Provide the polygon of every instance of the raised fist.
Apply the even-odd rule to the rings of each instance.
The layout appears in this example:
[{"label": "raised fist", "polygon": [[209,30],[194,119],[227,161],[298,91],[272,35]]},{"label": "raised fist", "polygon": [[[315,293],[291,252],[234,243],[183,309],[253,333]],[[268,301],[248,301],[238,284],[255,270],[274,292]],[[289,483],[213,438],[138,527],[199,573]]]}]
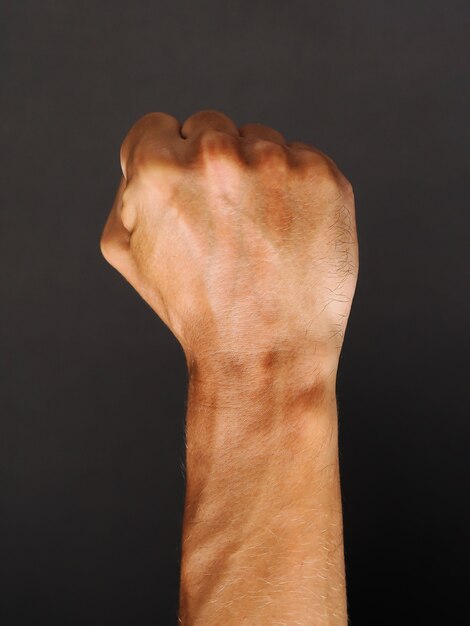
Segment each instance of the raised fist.
[{"label": "raised fist", "polygon": [[268,355],[277,350],[310,351],[329,363],[337,363],[357,278],[358,255],[352,187],[332,160],[315,148],[298,142],[287,143],[279,132],[259,124],[248,124],[239,128],[224,114],[214,111],[201,111],[188,118],[181,127],[176,118],[164,113],[150,113],[139,120],[128,133],[120,149],[123,176],[100,243],[103,255],[134,287],[175,334],[190,362],[215,353]]}]

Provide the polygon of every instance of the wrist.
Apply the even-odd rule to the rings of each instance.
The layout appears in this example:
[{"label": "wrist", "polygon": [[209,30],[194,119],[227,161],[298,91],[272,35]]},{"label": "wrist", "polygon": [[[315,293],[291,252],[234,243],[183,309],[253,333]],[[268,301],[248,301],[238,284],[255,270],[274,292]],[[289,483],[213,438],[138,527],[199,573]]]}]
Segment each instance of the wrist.
[{"label": "wrist", "polygon": [[281,393],[300,393],[308,389],[322,389],[334,394],[339,353],[318,342],[307,342],[301,343],[279,342],[261,347],[241,344],[236,347],[229,348],[225,346],[207,345],[202,349],[194,350],[185,350],[190,385],[207,386],[225,392],[235,392],[241,395],[259,394],[262,390]]},{"label": "wrist", "polygon": [[249,461],[250,455],[269,454],[290,449],[294,453],[299,449],[324,446],[325,440],[330,440],[332,432],[336,432],[336,398],[335,394],[336,366],[335,361],[319,358],[318,351],[304,349],[286,349],[260,352],[208,350],[204,355],[188,359],[189,379],[187,425],[187,449],[195,451],[197,457],[220,450],[232,449],[234,456]]}]

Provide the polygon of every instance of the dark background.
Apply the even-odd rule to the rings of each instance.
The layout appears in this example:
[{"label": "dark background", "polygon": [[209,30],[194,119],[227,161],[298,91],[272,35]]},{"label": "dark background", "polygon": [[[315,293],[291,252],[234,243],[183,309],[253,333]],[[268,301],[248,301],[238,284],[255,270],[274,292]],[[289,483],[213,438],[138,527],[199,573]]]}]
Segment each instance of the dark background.
[{"label": "dark background", "polygon": [[199,109],[214,108],[226,112],[236,123],[261,122],[277,128],[289,139],[313,143],[332,156],[354,184],[361,251],[360,277],[343,354],[338,385],[346,551],[351,624],[464,624],[468,611],[456,617],[468,594],[462,582],[467,563],[468,515],[468,329],[468,172],[466,120],[470,104],[463,80],[468,69],[469,3],[461,1],[231,1],[2,1],[1,8],[1,256],[0,585],[0,626],[142,626],[174,624],[177,612],[179,544],[184,483],[182,469],[186,374],[182,350],[165,326],[99,254],[98,240],[119,180],[119,146],[130,125],[146,112],[160,109],[183,119]]}]

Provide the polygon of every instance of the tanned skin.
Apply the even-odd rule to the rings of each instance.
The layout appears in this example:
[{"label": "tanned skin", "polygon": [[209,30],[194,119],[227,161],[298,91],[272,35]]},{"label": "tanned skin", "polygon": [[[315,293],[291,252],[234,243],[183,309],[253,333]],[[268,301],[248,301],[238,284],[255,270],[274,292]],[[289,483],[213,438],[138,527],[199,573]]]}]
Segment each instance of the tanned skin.
[{"label": "tanned skin", "polygon": [[309,145],[286,142],[279,132],[257,123],[239,127],[218,111],[200,111],[181,124],[167,113],[151,113],[136,122],[121,145],[122,179],[101,240],[101,251],[175,334],[185,353],[189,375],[187,422],[187,485],[184,518],[179,622],[185,626],[241,626],[345,625],[347,621],[335,390],[338,361],[357,278],[358,256],[352,187],[331,159]]}]

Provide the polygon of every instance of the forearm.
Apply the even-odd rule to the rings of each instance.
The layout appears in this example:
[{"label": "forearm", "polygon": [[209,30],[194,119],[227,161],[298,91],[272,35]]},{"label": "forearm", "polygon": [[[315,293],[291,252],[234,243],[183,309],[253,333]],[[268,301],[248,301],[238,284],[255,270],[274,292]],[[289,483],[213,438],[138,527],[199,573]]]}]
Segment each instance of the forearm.
[{"label": "forearm", "polygon": [[346,609],[337,441],[337,427],[334,378],[319,367],[313,356],[300,358],[269,352],[261,356],[214,356],[210,365],[191,363],[187,419],[187,490],[184,520],[180,618],[183,624],[335,624],[346,624]]},{"label": "forearm", "polygon": [[307,143],[287,142],[280,132],[258,123],[238,126],[223,113],[207,110],[192,114],[182,125],[172,116],[158,111],[142,117],[128,132],[119,152],[123,177],[100,241],[104,256],[133,286],[174,333],[186,354],[190,379],[187,418],[187,489],[184,519],[180,615],[183,625],[220,626],[345,625],[346,613],[334,379],[357,278],[358,254],[352,187],[331,158]]}]

